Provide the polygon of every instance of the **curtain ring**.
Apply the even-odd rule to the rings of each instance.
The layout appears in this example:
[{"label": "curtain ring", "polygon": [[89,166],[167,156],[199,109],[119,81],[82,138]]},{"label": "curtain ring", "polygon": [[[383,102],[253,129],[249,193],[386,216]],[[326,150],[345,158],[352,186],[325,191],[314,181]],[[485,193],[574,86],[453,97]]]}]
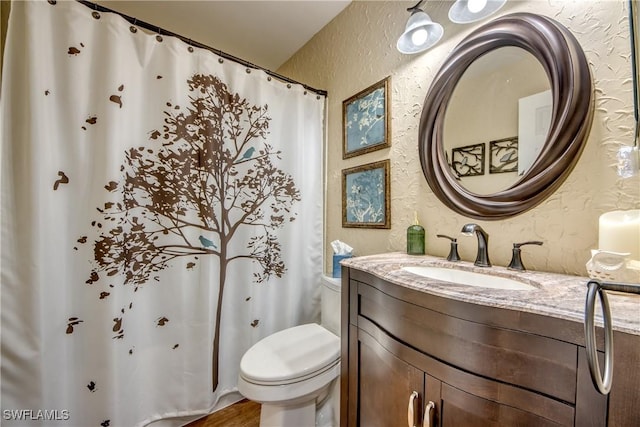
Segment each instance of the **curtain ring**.
[{"label": "curtain ring", "polygon": [[130,27],[130,31],[133,33],[136,33],[137,31],[137,30],[136,26],[135,26],[137,22],[137,18],[134,18],[134,22],[133,23]]},{"label": "curtain ring", "polygon": [[291,84],[287,84],[287,88],[289,89],[293,86]]},{"label": "curtain ring", "polygon": [[57,1],[55,0],[48,0],[48,3],[51,5],[56,5],[57,3]]},{"label": "curtain ring", "polygon": [[249,74],[251,73],[251,69],[250,68],[246,68],[246,73]]},{"label": "curtain ring", "polygon": [[188,41],[188,45],[189,45],[187,50],[191,53],[195,52],[194,51],[194,49],[192,45],[191,46],[192,41],[190,38]]},{"label": "curtain ring", "polygon": [[221,65],[224,61],[223,58],[219,58],[218,61]]},{"label": "curtain ring", "polygon": [[100,14],[97,10],[97,6],[99,6],[95,3],[93,4],[94,8],[94,11],[92,13],[93,18],[98,19],[100,19]]}]

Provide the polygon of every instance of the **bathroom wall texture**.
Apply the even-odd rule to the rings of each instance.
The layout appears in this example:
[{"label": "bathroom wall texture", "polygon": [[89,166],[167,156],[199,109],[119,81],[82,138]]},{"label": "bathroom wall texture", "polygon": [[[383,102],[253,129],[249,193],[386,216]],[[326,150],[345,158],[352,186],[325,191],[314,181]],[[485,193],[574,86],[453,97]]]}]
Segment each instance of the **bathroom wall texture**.
[{"label": "bathroom wall texture", "polygon": [[[340,239],[354,247],[356,256],[406,249],[405,231],[416,210],[427,235],[427,254],[446,257],[449,247],[448,241],[434,237],[438,233],[457,235],[466,222],[477,222],[490,234],[490,257],[495,265],[507,265],[510,259],[512,243],[540,239],[545,245],[523,247],[523,260],[528,269],[582,275],[586,275],[585,263],[598,242],[598,217],[608,210],[640,208],[640,178],[618,179],[616,172],[616,151],[622,145],[632,145],[634,128],[632,75],[627,0],[582,0],[510,1],[494,17],[515,12],[529,12],[550,16],[571,30],[582,46],[590,64],[595,94],[594,119],[587,145],[577,165],[565,183],[549,198],[536,208],[510,219],[495,221],[476,221],[457,214],[446,207],[432,193],[422,173],[418,156],[418,126],[423,103],[434,75],[447,56],[465,35],[489,20],[466,25],[451,24],[446,14],[452,2],[426,2],[426,12],[445,27],[445,35],[439,44],[423,53],[410,56],[400,54],[394,46],[410,14],[405,9],[414,5],[416,1],[362,1],[356,0],[322,30],[277,71],[281,74],[328,91],[326,225],[326,271],[331,271],[331,240]],[[389,158],[391,162],[391,230],[341,228],[341,169]],[[342,160],[342,101],[387,76],[391,76],[391,148]],[[476,238],[459,235],[460,255],[466,260],[475,260]]]}]

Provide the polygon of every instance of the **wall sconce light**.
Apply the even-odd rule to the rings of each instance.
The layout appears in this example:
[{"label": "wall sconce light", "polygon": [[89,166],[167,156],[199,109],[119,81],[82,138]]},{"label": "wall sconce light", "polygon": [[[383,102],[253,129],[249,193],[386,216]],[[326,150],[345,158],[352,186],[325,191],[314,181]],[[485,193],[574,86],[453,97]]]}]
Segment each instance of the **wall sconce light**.
[{"label": "wall sconce light", "polygon": [[444,31],[441,25],[432,21],[428,14],[427,14],[419,8],[425,0],[421,0],[414,6],[406,10],[412,13],[406,24],[405,30],[398,40],[396,45],[399,52],[406,54],[412,54],[421,52],[433,46],[442,38]]},{"label": "wall sconce light", "polygon": [[450,20],[455,23],[464,24],[474,22],[485,18],[496,12],[505,4],[507,0],[457,0],[450,9],[448,15]]}]

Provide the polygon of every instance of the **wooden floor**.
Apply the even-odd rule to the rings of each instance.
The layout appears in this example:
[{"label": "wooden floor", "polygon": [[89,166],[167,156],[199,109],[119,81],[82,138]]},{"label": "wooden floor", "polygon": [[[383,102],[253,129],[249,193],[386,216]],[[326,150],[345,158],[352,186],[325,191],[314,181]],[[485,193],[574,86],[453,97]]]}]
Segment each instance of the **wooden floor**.
[{"label": "wooden floor", "polygon": [[206,417],[202,418],[187,425],[184,427],[258,427],[260,416],[260,404],[245,399],[216,412]]}]

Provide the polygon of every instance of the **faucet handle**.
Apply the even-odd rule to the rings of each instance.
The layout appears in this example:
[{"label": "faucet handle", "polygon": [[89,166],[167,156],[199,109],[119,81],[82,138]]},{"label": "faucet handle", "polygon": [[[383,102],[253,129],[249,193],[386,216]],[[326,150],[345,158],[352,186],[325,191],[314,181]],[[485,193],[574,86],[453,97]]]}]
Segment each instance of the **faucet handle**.
[{"label": "faucet handle", "polygon": [[513,246],[515,248],[520,248],[521,246],[528,245],[543,245],[543,242],[541,241],[528,241],[526,242],[518,243],[514,243]]},{"label": "faucet handle", "polygon": [[521,246],[528,245],[543,245],[543,242],[539,241],[526,241],[528,242],[517,243],[513,243],[512,258],[508,268],[514,270],[524,271],[526,270],[522,262],[521,255]]},{"label": "faucet handle", "polygon": [[451,241],[450,252],[447,258],[448,261],[460,261],[460,257],[457,248],[457,239],[446,235],[441,234],[437,234],[437,237],[442,238],[446,238],[450,240]]}]

